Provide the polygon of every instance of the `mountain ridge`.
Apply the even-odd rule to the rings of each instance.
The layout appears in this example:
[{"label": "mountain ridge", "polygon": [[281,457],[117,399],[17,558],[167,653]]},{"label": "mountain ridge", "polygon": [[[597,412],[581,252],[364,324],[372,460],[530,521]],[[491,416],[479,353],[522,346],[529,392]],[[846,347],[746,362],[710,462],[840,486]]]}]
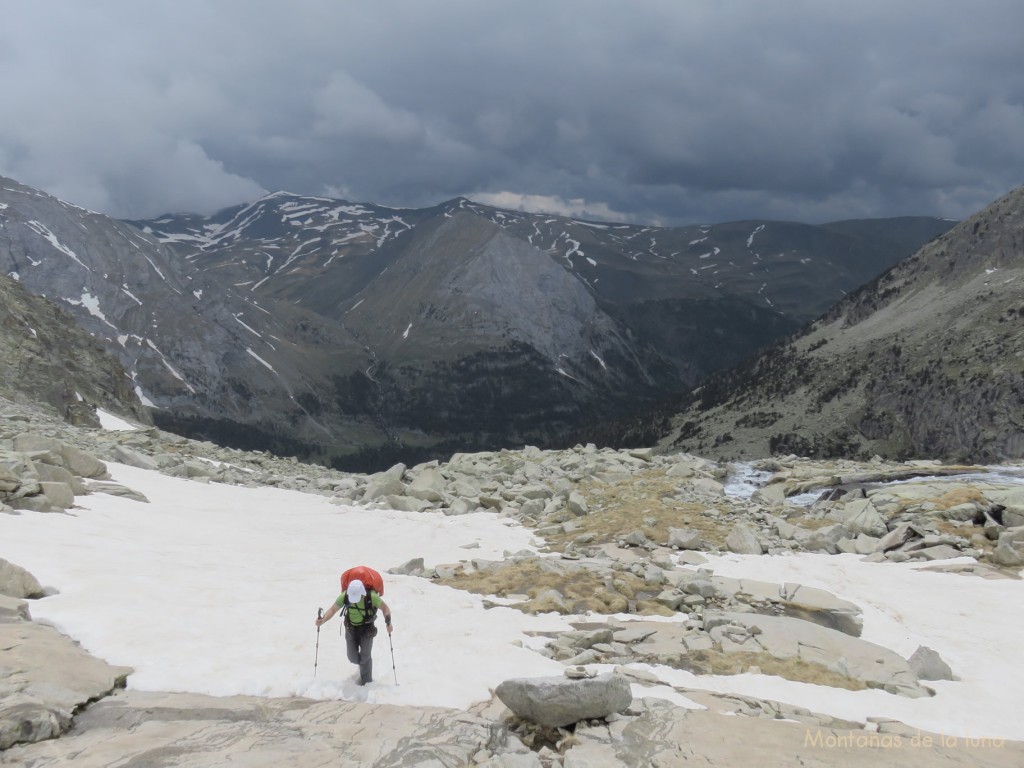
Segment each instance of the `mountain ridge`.
[{"label": "mountain ridge", "polygon": [[[188,434],[248,448],[268,447],[326,463],[356,461],[351,467],[436,456],[456,450],[550,443],[586,424],[615,418],[687,385],[799,326],[859,281],[856,264],[880,250],[871,242],[807,225],[753,222],[668,229],[592,222],[489,208],[460,197],[429,209],[407,210],[279,193],[205,217],[188,214],[122,223],[85,211],[13,182],[0,185],[0,270],[16,275],[30,290],[52,296],[116,353],[159,424]],[[887,259],[903,256],[887,244]]]},{"label": "mountain ridge", "polygon": [[662,443],[683,449],[712,448],[724,456],[761,456],[791,452],[815,456],[862,456],[903,457],[913,454],[953,460],[1000,461],[1024,454],[1024,341],[1019,330],[1024,297],[1024,188],[1018,188],[931,242],[842,301],[805,330],[744,365],[712,377],[682,402]]}]

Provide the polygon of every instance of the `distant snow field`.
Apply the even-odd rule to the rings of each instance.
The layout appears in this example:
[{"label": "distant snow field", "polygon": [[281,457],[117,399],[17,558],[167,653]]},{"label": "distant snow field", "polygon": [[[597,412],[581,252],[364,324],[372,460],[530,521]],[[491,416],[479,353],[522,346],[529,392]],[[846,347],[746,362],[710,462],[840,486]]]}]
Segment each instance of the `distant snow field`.
[{"label": "distant snow field", "polygon": [[[530,530],[488,512],[459,516],[366,509],[332,504],[327,498],[275,488],[249,488],[195,482],[110,463],[113,478],[147,495],[150,504],[98,493],[78,498],[70,515],[27,513],[0,516],[1,556],[24,567],[60,593],[31,603],[32,616],[56,627],[108,662],[133,667],[129,688],[227,695],[299,696],[462,708],[488,698],[497,684],[512,677],[562,675],[564,666],[535,652],[546,641],[536,633],[568,630],[573,619],[595,620],[599,617],[530,616],[506,607],[484,608],[484,598],[421,579],[387,574],[389,569],[421,556],[429,566],[474,558],[497,559],[521,550],[536,551],[541,543]],[[999,581],[924,571],[920,566],[864,563],[854,556],[804,555],[712,558],[711,567],[721,575],[820,586],[863,607],[865,638],[907,656],[922,644],[940,652],[961,680],[928,684],[938,692],[933,698],[910,699],[874,690],[850,692],[760,675],[700,676],[665,667],[646,667],[665,684],[653,687],[633,686],[634,696],[656,696],[694,707],[678,687],[739,693],[786,702],[864,723],[869,716],[895,717],[914,727],[960,736],[1024,739],[1024,718],[1020,718],[1024,673],[1018,657],[1024,630],[1024,581]],[[385,600],[394,612],[393,647],[381,622],[374,650],[374,683],[363,688],[355,684],[356,668],[347,661],[338,618],[316,631],[317,608],[327,609],[339,592],[339,573],[356,564],[367,564],[385,573]],[[100,416],[107,429],[131,428],[106,414]]]}]

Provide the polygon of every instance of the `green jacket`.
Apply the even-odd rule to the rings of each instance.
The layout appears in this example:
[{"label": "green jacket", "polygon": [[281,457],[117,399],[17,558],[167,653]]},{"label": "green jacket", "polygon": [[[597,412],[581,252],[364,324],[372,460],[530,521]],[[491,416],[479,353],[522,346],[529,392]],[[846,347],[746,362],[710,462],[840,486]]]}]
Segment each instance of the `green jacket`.
[{"label": "green jacket", "polygon": [[[348,604],[346,619],[347,623],[353,626],[360,626],[367,622],[367,614],[372,613],[366,609],[365,597],[360,599],[358,603]],[[369,593],[373,609],[372,614],[374,619],[383,599],[379,595],[375,590]],[[346,594],[342,593],[336,600],[336,604],[340,610],[346,606]]]}]

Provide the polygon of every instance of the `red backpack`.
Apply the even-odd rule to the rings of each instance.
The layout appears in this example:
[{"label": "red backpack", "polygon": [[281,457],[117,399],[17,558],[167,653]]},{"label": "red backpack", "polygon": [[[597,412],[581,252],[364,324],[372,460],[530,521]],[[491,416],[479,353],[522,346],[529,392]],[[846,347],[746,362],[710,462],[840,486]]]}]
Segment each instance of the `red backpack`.
[{"label": "red backpack", "polygon": [[356,566],[343,572],[340,578],[342,592],[346,592],[350,582],[354,580],[361,580],[366,589],[376,591],[379,595],[383,596],[384,592],[384,584],[381,574],[377,571],[366,566]]}]

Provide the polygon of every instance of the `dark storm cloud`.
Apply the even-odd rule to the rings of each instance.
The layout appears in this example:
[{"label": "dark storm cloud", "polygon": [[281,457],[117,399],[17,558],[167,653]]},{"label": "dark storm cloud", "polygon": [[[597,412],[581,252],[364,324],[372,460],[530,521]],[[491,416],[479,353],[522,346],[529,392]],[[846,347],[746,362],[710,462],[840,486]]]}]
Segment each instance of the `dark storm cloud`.
[{"label": "dark storm cloud", "polygon": [[964,217],[1024,181],[1024,51],[1019,41],[1024,9],[1019,0],[886,2],[608,2],[601,0],[491,2],[402,0],[361,4],[330,0],[175,0],[24,3],[2,0],[5,20],[0,30],[0,76],[5,86],[0,136],[0,172],[84,206],[119,216],[149,216],[172,210],[209,211],[279,189],[402,206],[430,205],[460,194],[500,205],[647,222],[683,223],[757,217],[820,221],[835,218],[916,214]]}]

